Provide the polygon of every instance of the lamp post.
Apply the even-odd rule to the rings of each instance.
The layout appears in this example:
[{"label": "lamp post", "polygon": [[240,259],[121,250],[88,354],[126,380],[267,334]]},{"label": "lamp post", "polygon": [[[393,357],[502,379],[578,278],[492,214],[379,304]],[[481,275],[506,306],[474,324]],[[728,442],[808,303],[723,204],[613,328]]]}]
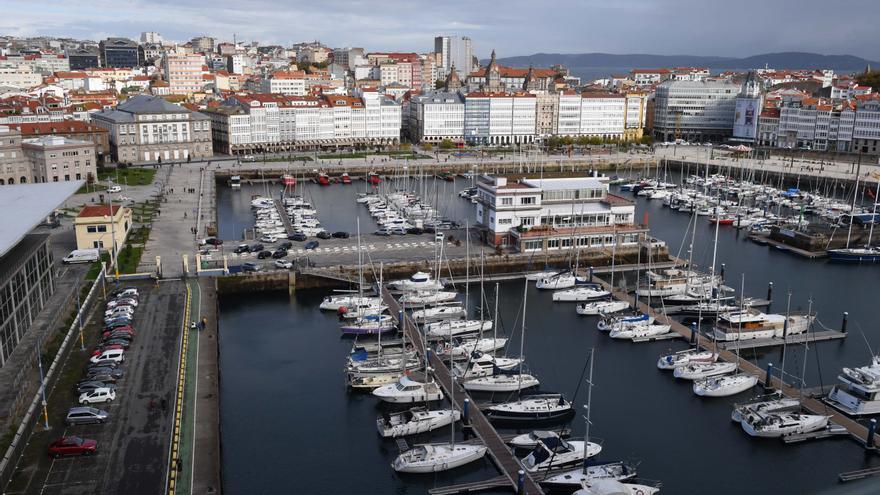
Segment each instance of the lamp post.
[{"label": "lamp post", "polygon": [[42,359],[40,351],[42,347],[42,340],[41,345],[37,346],[36,350],[37,352],[38,365],[40,377],[40,390],[42,397],[42,403],[44,419],[44,426],[47,431],[49,429],[47,404],[45,390],[45,383],[43,370],[42,365]]}]

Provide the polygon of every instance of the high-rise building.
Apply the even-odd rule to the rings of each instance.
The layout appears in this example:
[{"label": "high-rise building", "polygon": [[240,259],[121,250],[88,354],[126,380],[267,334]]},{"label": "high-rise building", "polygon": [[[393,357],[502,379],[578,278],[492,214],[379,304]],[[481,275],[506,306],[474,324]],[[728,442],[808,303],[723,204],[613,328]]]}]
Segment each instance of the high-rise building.
[{"label": "high-rise building", "polygon": [[664,142],[681,138],[690,141],[719,141],[731,136],[734,122],[736,99],[741,89],[740,85],[725,81],[712,81],[668,80],[656,87],[654,108],[653,127],[655,138]]},{"label": "high-rise building", "polygon": [[202,36],[200,37],[196,37],[191,40],[191,44],[194,52],[198,53],[211,54],[214,50],[214,38],[206,36]]},{"label": "high-rise building", "polygon": [[159,44],[163,43],[163,37],[157,32],[142,32],[140,36],[140,43],[147,44]]},{"label": "high-rise building", "polygon": [[110,38],[100,41],[99,48],[103,68],[104,67],[129,68],[138,66],[142,63],[141,52],[137,43],[129,39],[123,38]]},{"label": "high-rise building", "polygon": [[471,38],[465,37],[459,37],[439,36],[435,38],[434,51],[440,54],[441,63],[438,68],[442,72],[437,76],[445,76],[453,65],[461,74],[471,74],[473,67],[473,51]]},{"label": "high-rise building", "polygon": [[163,68],[165,77],[169,84],[169,89],[171,94],[182,94],[186,95],[202,91],[203,86],[202,73],[202,67],[205,61],[205,57],[200,54],[192,54],[170,53],[165,56]]}]

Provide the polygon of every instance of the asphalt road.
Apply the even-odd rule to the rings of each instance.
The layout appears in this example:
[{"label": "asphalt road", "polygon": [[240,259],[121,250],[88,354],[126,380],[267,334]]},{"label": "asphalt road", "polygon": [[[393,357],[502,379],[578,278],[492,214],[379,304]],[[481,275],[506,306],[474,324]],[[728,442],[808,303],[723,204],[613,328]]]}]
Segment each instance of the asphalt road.
[{"label": "asphalt road", "polygon": [[[113,403],[94,406],[110,413],[110,420],[102,425],[65,426],[63,419],[68,408],[76,405],[72,384],[78,380],[92,349],[99,339],[101,316],[95,314],[86,329],[86,351],[80,351],[79,346],[70,354],[59,382],[49,399],[49,430],[37,425],[6,494],[157,494],[165,492],[172,417],[173,392],[176,384],[180,335],[184,300],[182,282],[164,282],[157,288],[147,282],[126,284],[139,288],[141,295],[134,322],[138,336],[126,353],[126,360],[122,367],[126,374],[117,384],[117,398]],[[63,435],[76,435],[97,440],[99,452],[95,456],[52,459],[46,455],[46,445]],[[163,411],[160,405],[163,398],[169,406]]]}]

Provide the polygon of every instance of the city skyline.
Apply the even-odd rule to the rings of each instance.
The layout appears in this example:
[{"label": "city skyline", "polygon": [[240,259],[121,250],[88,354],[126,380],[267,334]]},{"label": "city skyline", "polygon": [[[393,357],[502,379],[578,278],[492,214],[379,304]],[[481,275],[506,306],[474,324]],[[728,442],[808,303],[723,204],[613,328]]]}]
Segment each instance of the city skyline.
[{"label": "city skyline", "polygon": [[[364,2],[349,0],[330,0],[317,9],[301,2],[285,1],[282,6],[262,0],[245,4],[221,0],[208,9],[202,4],[156,0],[138,0],[122,5],[104,0],[85,3],[50,1],[35,7],[31,1],[9,0],[5,9],[9,15],[0,21],[0,34],[18,36],[44,35],[99,40],[113,35],[137,39],[141,31],[158,31],[168,40],[185,41],[204,34],[222,40],[237,39],[286,46],[298,41],[319,40],[331,46],[362,46],[371,51],[431,51],[434,35],[468,36],[474,40],[474,54],[483,59],[494,49],[502,56],[529,55],[535,53],[589,53],[742,56],[785,51],[805,51],[826,54],[849,54],[872,60],[880,59],[880,33],[874,29],[873,20],[880,11],[880,5],[864,0],[849,0],[846,12],[859,11],[866,15],[828,16],[818,0],[770,2],[746,0],[734,9],[721,2],[630,0],[609,5],[596,1],[564,2],[553,9],[535,9],[533,4],[514,0],[501,12],[490,4],[454,1],[438,5],[391,1],[383,10],[372,9]],[[797,16],[792,20],[791,9],[797,9]]]}]

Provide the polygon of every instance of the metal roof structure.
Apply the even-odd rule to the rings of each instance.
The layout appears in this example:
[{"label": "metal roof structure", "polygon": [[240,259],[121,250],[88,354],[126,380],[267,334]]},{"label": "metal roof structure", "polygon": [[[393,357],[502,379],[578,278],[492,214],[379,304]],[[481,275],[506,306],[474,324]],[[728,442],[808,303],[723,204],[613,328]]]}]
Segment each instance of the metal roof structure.
[{"label": "metal roof structure", "polygon": [[83,180],[66,182],[10,185],[0,187],[0,210],[5,216],[0,223],[0,258],[4,255],[27,235],[33,228],[39,224],[83,185]]}]

